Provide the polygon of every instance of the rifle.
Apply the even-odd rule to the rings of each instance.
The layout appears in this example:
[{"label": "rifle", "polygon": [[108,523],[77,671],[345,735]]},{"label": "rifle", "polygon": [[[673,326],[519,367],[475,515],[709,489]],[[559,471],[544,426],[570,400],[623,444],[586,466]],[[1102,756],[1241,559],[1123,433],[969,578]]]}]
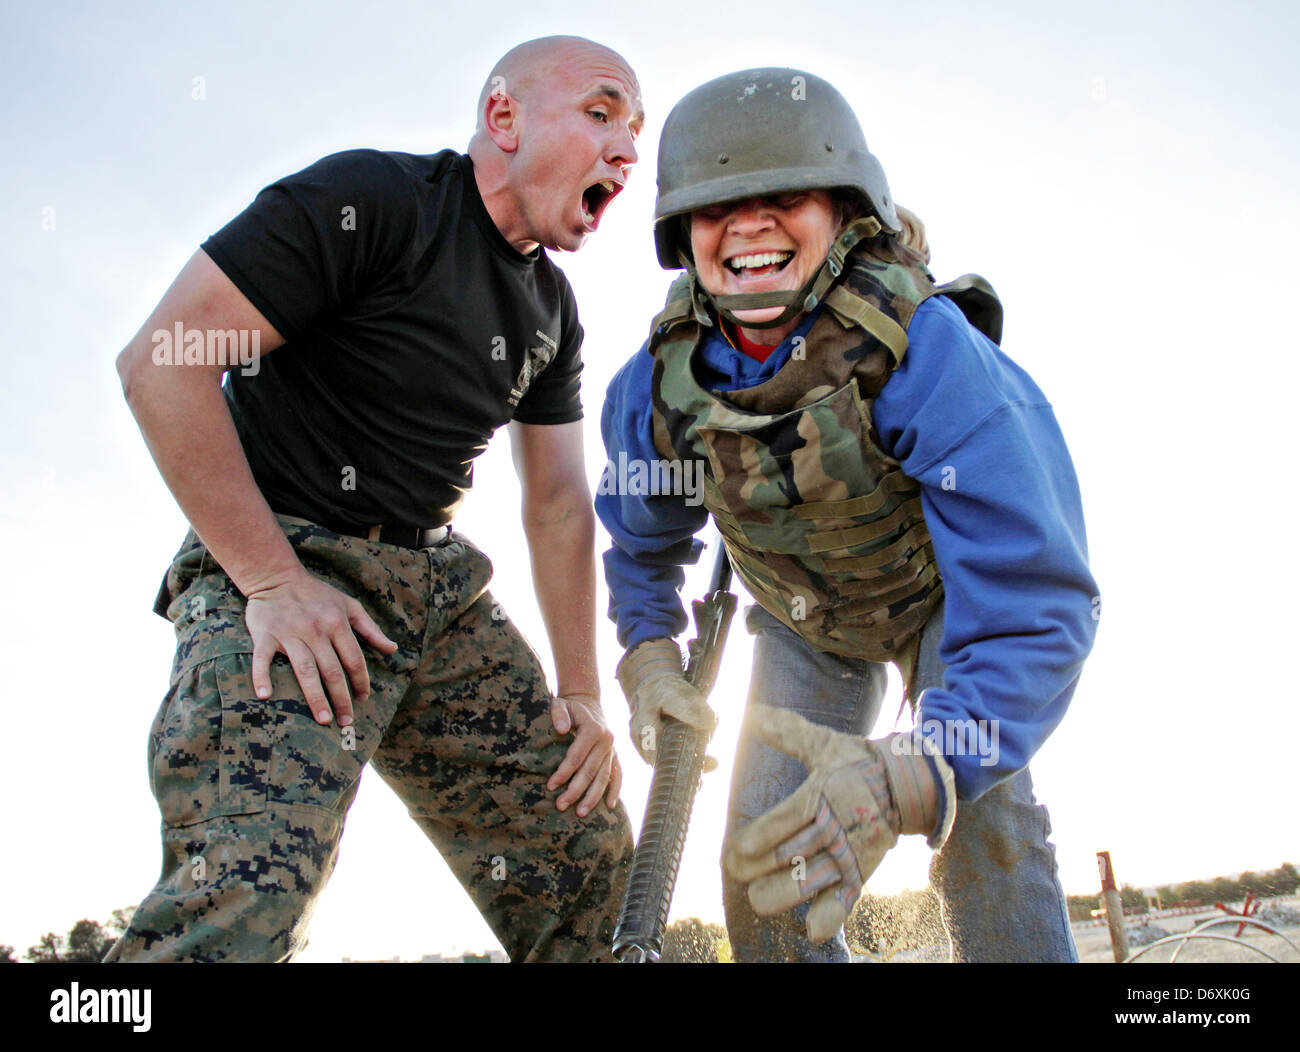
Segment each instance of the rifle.
[{"label": "rifle", "polygon": [[[707,740],[699,730],[667,717],[656,752],[654,772],[639,841],[635,850],[613,945],[613,954],[622,963],[644,963],[657,961],[661,954],[669,909],[695,794],[700,784]],[[724,545],[720,543],[705,600],[692,602],[697,635],[689,644],[685,678],[707,698],[715,682],[728,629],[738,601],[730,590],[731,568]]]}]

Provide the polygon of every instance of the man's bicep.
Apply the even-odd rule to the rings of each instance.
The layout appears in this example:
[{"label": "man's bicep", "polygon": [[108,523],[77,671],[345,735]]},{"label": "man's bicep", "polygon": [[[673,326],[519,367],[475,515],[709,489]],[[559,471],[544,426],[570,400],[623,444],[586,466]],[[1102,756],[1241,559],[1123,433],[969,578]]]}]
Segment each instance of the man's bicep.
[{"label": "man's bicep", "polygon": [[[190,332],[200,333],[191,346],[202,344],[204,369],[219,374],[231,365],[241,364],[239,354],[268,353],[285,342],[280,334],[203,250],[199,248],[184,266],[146,321],[119,357],[119,369],[125,380],[131,367],[165,359],[167,364],[194,364],[193,357],[186,354]],[[229,335],[232,330],[236,334],[233,347]],[[222,334],[220,339],[208,336],[209,332]]]}]

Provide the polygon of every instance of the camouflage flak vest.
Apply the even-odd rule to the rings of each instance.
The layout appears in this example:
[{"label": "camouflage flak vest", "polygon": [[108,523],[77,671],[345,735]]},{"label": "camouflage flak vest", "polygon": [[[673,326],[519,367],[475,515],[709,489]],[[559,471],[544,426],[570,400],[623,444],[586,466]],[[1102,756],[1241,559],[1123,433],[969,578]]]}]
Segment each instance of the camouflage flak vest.
[{"label": "camouflage flak vest", "polygon": [[920,631],[944,594],[916,483],[881,448],[872,421],[872,403],[903,358],[908,345],[906,330],[918,305],[933,294],[949,295],[977,327],[996,342],[1000,338],[1001,307],[990,286],[973,274],[938,287],[924,266],[882,261],[865,248],[850,255],[843,276],[824,298],[825,308],[793,355],[770,380],[745,390],[710,393],[696,380],[692,367],[694,352],[713,322],[689,274],[678,278],[651,332],[653,438],[659,455],[671,461],[703,460],[703,502],[718,524],[735,570],[759,605],[820,650],[863,659],[897,662],[910,689]]}]

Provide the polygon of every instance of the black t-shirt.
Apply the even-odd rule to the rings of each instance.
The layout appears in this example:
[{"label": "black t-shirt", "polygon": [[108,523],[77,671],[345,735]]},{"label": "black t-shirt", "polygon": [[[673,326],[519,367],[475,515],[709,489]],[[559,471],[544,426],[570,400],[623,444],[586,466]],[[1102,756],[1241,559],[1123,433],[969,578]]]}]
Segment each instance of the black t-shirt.
[{"label": "black t-shirt", "polygon": [[358,149],[333,155],[264,189],[244,211],[201,247],[287,341],[261,359],[255,376],[235,366],[227,374],[225,394],[254,477],[273,510],[343,529],[395,522],[430,527],[448,523],[472,483],[472,464],[497,428],[512,419],[533,424],[560,424],[582,419],[579,391],[581,332],[571,286],[542,250],[520,255],[494,225],[479,196],[469,158],[450,150],[427,156]]}]

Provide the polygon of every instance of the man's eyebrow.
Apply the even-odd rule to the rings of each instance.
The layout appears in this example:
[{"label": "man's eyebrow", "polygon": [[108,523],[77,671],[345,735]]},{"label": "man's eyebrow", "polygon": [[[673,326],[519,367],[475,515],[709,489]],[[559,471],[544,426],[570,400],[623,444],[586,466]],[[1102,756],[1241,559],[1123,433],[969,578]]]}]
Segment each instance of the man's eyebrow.
[{"label": "man's eyebrow", "polygon": [[[584,95],[584,100],[596,97],[604,97],[626,108],[629,104],[627,95],[617,86],[609,84],[601,84],[594,87]],[[638,124],[644,124],[644,111],[639,105],[631,120]]]}]

